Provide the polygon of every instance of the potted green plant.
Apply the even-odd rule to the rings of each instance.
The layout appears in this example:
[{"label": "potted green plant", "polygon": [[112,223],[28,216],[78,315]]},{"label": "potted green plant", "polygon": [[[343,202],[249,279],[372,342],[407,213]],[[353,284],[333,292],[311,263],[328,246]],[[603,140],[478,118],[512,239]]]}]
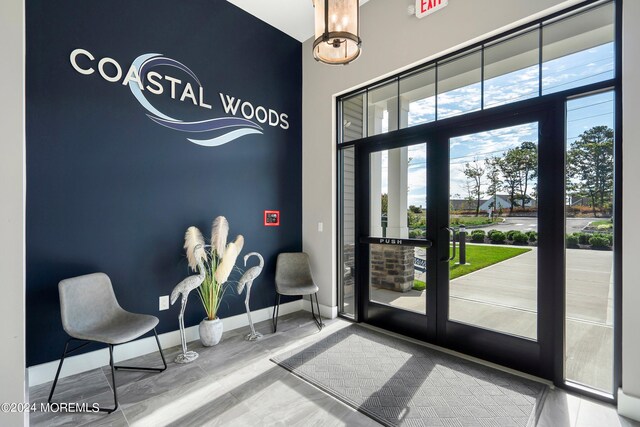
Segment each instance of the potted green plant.
[{"label": "potted green plant", "polygon": [[197,288],[199,296],[207,316],[202,321],[199,325],[200,340],[204,346],[214,346],[220,341],[223,330],[223,324],[217,315],[220,304],[226,289],[225,285],[235,265],[236,260],[243,247],[244,239],[242,235],[238,235],[234,242],[227,243],[229,224],[225,217],[219,215],[212,223],[211,245],[205,245],[202,233],[195,227],[190,227],[185,236],[185,247],[190,268],[198,272],[198,262],[205,269],[205,278],[201,285]]}]

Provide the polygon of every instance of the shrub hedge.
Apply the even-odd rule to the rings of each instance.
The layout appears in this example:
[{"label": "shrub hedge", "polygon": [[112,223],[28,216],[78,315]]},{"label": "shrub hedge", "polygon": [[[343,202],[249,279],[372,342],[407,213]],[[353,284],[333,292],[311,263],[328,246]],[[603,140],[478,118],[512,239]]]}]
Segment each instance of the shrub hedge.
[{"label": "shrub hedge", "polygon": [[608,239],[609,245],[610,246],[614,245],[613,244],[614,237],[613,234],[602,234]]},{"label": "shrub hedge", "polygon": [[485,236],[485,232],[482,230],[475,230],[471,232],[471,240],[474,242],[484,242]]},{"label": "shrub hedge", "polygon": [[491,233],[490,239],[492,243],[504,243],[506,239],[505,233],[495,230]]},{"label": "shrub hedge", "polygon": [[573,234],[578,238],[578,242],[585,245],[590,244],[589,241],[592,235],[588,233],[582,233],[578,232]]},{"label": "shrub hedge", "polygon": [[596,234],[591,236],[589,240],[589,244],[594,248],[608,248],[609,244],[609,239],[605,236]]},{"label": "shrub hedge", "polygon": [[524,233],[519,231],[516,231],[511,234],[511,240],[512,240],[514,244],[525,245],[527,244],[529,237],[528,235]]}]

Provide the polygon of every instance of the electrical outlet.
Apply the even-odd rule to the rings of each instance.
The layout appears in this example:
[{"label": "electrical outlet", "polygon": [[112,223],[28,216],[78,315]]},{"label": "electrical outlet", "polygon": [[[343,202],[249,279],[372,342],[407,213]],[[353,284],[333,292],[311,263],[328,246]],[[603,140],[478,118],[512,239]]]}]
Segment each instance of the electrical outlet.
[{"label": "electrical outlet", "polygon": [[161,311],[169,309],[169,296],[167,295],[163,296],[160,296],[159,299],[159,310]]}]

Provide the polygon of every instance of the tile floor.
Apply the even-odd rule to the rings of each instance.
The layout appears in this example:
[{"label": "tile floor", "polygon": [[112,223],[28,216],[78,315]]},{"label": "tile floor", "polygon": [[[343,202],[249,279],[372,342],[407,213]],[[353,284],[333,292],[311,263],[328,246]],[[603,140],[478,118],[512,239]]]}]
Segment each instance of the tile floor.
[{"label": "tile floor", "polygon": [[[373,426],[377,423],[298,378],[269,360],[272,355],[321,338],[350,324],[342,319],[326,320],[326,328],[319,333],[308,312],[298,312],[280,318],[277,334],[271,334],[271,322],[261,322],[256,328],[265,335],[259,342],[248,342],[243,339],[249,328],[227,332],[218,346],[203,349],[196,341],[189,348],[200,352],[200,358],[190,365],[175,364],[173,360],[178,353],[178,346],[164,351],[169,368],[162,374],[116,371],[117,388],[120,408],[110,415],[85,413],[32,413],[29,420],[32,426],[94,425],[99,426],[218,426],[297,426]],[[547,427],[610,426],[633,426],[640,427],[639,423],[618,416],[615,407],[572,395],[557,389],[550,392],[544,404],[538,425]],[[112,392],[108,366],[59,380],[54,398],[56,402],[98,403],[103,407],[112,406]],[[46,402],[51,384],[47,383],[30,388],[31,402]],[[126,364],[152,364],[161,362],[156,353],[140,357]]]}]

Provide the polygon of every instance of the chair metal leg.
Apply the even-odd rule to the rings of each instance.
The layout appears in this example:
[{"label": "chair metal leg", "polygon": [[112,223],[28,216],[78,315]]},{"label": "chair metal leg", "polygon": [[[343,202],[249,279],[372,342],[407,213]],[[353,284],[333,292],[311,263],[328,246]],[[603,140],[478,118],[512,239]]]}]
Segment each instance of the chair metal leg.
[{"label": "chair metal leg", "polygon": [[109,363],[111,370],[112,382],[114,401],[114,408],[105,408],[99,407],[99,411],[109,414],[117,410],[118,406],[117,392],[117,388],[115,380],[115,375],[113,355],[113,345],[109,343],[109,347],[110,359]]},{"label": "chair metal leg", "polygon": [[[134,367],[122,366],[115,366],[113,355],[114,345],[110,344],[108,345],[110,357],[109,364],[111,371],[113,390],[114,400],[115,406],[112,408],[99,408],[99,411],[108,413],[109,414],[117,410],[118,406],[117,393],[115,378],[115,370],[126,370],[152,372],[161,372],[166,370],[167,366],[161,345],[155,328],[153,330],[158,348],[163,364],[163,368]],[[51,403],[52,397],[54,393],[65,357],[69,354],[74,352],[83,347],[92,343],[91,341],[79,340],[75,338],[70,338],[66,343],[64,349],[48,399],[48,403]],[[68,348],[71,341],[84,341],[84,343],[70,350]]]},{"label": "chair metal leg", "polygon": [[138,367],[122,366],[113,366],[117,370],[139,371],[150,372],[163,372],[167,367],[163,352],[161,347],[157,333],[155,327],[153,330],[157,344],[162,360],[163,364],[163,368]]},{"label": "chair metal leg", "polygon": [[64,350],[62,355],[60,361],[52,386],[48,399],[48,403],[51,403],[51,400],[54,393],[55,388],[57,384],[63,363],[66,356],[69,344],[71,340],[70,338],[65,344]]},{"label": "chair metal leg", "polygon": [[54,393],[55,388],[57,384],[63,363],[66,356],[92,343],[87,341],[80,345],[70,350],[68,348],[71,341],[82,341],[84,340],[79,340],[75,338],[69,338],[65,344],[64,350],[54,380],[48,399],[48,403],[51,403],[51,400]]},{"label": "chair metal leg", "polygon": [[167,367],[166,361],[165,359],[162,348],[160,344],[158,336],[155,328],[153,329],[159,352],[160,353],[163,363],[163,367],[164,365],[163,372]]},{"label": "chair metal leg", "polygon": [[272,317],[273,327],[273,333],[275,333],[277,329],[277,323],[279,312],[280,299],[281,295],[280,294],[276,292],[276,300],[274,306],[273,319]]},{"label": "chair metal leg", "polygon": [[[317,293],[310,295],[310,300],[312,315],[315,322],[319,330],[321,330],[325,326],[322,320],[320,313],[319,303],[318,300]],[[316,304],[316,305],[318,313],[317,318],[316,316],[313,305],[313,297],[315,294]]]}]

